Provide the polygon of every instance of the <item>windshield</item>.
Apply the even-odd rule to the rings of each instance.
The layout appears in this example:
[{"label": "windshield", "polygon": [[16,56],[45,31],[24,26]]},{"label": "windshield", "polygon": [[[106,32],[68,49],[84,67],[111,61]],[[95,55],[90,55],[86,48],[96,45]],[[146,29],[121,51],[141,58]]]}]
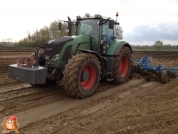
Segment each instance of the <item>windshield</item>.
[{"label": "windshield", "polygon": [[86,34],[95,35],[99,35],[99,24],[97,22],[100,20],[92,19],[86,19],[88,20],[84,20],[78,21],[77,30],[77,35],[82,35]]}]

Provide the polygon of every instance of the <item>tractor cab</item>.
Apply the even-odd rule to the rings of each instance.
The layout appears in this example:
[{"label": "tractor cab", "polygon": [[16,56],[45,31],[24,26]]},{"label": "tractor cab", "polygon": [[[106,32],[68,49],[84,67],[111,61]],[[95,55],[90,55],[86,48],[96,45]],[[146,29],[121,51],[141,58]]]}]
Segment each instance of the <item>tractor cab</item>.
[{"label": "tractor cab", "polygon": [[76,26],[77,26],[76,31],[76,35],[89,35],[91,40],[91,50],[97,51],[98,48],[97,45],[99,41],[99,37],[100,29],[98,22],[99,24],[99,20],[98,19],[94,19],[93,18],[89,19],[77,19]]},{"label": "tractor cab", "polygon": [[101,54],[105,54],[105,52],[110,43],[116,38],[116,25],[120,24],[118,23],[113,19],[109,17],[102,16],[98,14],[94,15],[95,16],[90,16],[90,14],[85,14],[85,16],[83,17],[77,16],[77,20],[76,25],[77,26],[76,31],[76,35],[89,35],[91,38],[91,50],[99,52]]},{"label": "tractor cab", "polygon": [[[76,26],[76,36],[81,35],[86,35],[90,36],[91,44],[91,50],[95,51],[101,54],[105,54],[106,51],[108,47],[116,37],[116,25],[120,25],[119,24],[116,19],[116,22],[113,18],[99,15],[100,14],[96,14],[92,16],[91,15],[86,13],[84,17],[78,16],[76,18],[76,22],[71,22],[70,16],[69,18],[68,16],[68,21],[63,21],[68,23],[68,27],[67,32],[68,30],[68,36],[71,36],[71,30],[74,25]],[[59,31],[61,28],[61,22],[59,22]],[[116,18],[118,16],[118,11],[116,14]]]}]

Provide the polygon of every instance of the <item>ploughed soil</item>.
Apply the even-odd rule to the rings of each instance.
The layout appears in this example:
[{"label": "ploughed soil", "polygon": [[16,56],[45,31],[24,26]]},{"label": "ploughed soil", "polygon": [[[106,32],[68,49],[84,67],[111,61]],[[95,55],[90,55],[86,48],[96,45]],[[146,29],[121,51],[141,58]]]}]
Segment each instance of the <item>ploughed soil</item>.
[{"label": "ploughed soil", "polygon": [[[102,82],[93,96],[85,99],[76,99],[72,98],[66,94],[62,86],[55,86],[39,88],[33,87],[29,84],[10,79],[7,73],[8,65],[16,63],[18,57],[28,56],[32,53],[9,52],[5,53],[0,52],[0,124],[4,122],[4,117],[15,115],[17,118],[17,122],[20,124],[18,129],[20,134],[69,134],[73,133],[80,134],[86,133],[87,134],[130,134],[134,133],[155,134],[159,133],[172,134],[178,134],[178,77],[174,78],[170,78],[168,83],[166,84],[161,83],[159,78],[154,74],[147,72],[143,72],[142,74],[132,73],[132,75],[128,82],[120,85],[114,85],[109,82]],[[148,54],[149,56],[153,56],[152,63],[154,65],[162,64],[168,67],[174,67],[178,68],[178,53],[176,56],[170,53],[169,55],[155,55]],[[146,54],[144,53],[132,53],[132,59],[139,59]],[[4,130],[2,126],[0,126],[0,131]]]}]

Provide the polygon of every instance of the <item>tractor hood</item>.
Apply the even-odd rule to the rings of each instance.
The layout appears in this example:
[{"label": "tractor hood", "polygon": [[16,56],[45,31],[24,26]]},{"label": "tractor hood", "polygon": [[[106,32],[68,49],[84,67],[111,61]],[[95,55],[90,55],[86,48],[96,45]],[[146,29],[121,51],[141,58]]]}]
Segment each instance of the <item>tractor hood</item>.
[{"label": "tractor hood", "polygon": [[[56,54],[60,54],[61,53],[63,48],[67,49],[65,48],[68,46],[64,47],[66,43],[67,44],[69,42],[71,43],[67,45],[72,45],[74,48],[75,50],[79,44],[80,47],[77,48],[83,49],[85,48],[89,49],[92,42],[92,37],[89,35],[78,35],[76,36],[69,36],[61,37],[51,40],[47,41],[44,45],[45,55],[48,56],[50,57],[48,58],[53,58]],[[86,47],[85,43],[88,43],[89,45],[90,46]]]},{"label": "tractor hood", "polygon": [[45,54],[46,55],[50,57],[52,57],[61,52],[62,49],[64,45],[68,42],[73,40],[73,38],[71,37],[61,37],[51,40],[48,41],[44,44]]}]

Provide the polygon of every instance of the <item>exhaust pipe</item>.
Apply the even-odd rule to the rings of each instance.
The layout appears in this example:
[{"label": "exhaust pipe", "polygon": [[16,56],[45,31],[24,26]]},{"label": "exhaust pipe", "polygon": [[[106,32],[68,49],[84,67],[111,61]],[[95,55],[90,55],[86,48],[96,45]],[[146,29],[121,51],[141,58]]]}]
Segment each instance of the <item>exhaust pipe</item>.
[{"label": "exhaust pipe", "polygon": [[35,57],[34,58],[36,62],[37,63],[33,65],[35,66],[38,66],[39,64],[39,55],[38,57],[39,53],[39,47],[36,47],[35,52]]}]

